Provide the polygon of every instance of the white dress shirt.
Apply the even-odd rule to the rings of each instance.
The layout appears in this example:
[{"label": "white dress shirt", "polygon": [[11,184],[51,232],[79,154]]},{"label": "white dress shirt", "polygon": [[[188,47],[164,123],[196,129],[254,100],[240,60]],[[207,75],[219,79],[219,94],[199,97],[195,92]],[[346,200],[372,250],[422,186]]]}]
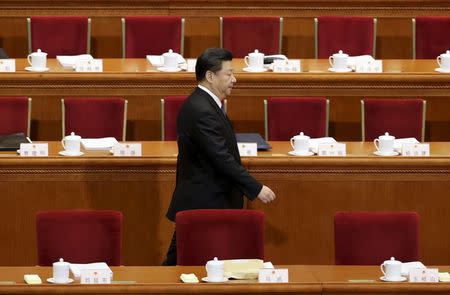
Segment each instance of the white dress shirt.
[{"label": "white dress shirt", "polygon": [[222,104],[219,98],[207,88],[201,85],[198,85],[198,87],[208,93],[213,99],[217,104],[221,110],[222,107]]}]

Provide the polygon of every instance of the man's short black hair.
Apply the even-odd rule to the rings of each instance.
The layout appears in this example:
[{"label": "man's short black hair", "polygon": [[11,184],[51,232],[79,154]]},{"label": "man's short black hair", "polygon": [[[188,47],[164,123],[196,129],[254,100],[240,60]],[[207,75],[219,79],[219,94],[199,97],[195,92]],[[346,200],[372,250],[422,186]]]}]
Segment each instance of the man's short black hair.
[{"label": "man's short black hair", "polygon": [[196,74],[196,80],[199,82],[204,80],[206,75],[206,71],[211,71],[215,73],[221,70],[223,61],[231,61],[233,57],[231,52],[225,49],[219,48],[207,48],[197,59],[195,70]]}]

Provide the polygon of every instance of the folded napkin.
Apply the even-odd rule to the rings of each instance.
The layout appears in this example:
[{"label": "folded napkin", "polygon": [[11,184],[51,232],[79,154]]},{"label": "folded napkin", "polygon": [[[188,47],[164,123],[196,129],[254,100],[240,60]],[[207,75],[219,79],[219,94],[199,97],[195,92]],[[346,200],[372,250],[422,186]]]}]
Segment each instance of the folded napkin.
[{"label": "folded napkin", "polygon": [[[146,57],[147,59],[153,66],[158,67],[163,66],[163,60],[162,55],[147,55]],[[179,64],[183,64],[187,62],[186,61],[183,57],[183,56],[177,53],[176,52],[178,61]]]},{"label": "folded napkin", "polygon": [[412,138],[405,138],[395,139],[394,142],[394,150],[400,153],[401,153],[403,143],[404,144],[412,144],[419,143],[419,142],[416,138],[410,137]]},{"label": "folded napkin", "polygon": [[104,150],[109,151],[114,146],[119,143],[118,142],[114,137],[107,137],[105,138],[94,138],[96,139],[88,138],[83,138],[81,139],[81,143],[83,146],[85,150]]},{"label": "folded napkin", "polygon": [[319,144],[328,143],[328,144],[337,143],[337,142],[334,138],[330,137],[322,137],[320,138],[311,138],[309,142],[309,148],[312,152],[317,153],[318,153],[318,146]]},{"label": "folded napkin", "polygon": [[78,61],[84,61],[93,60],[94,58],[89,54],[81,54],[83,55],[65,56],[56,56],[56,58],[61,65],[65,68],[75,68],[76,65]]},{"label": "folded napkin", "polygon": [[410,262],[402,263],[401,268],[401,275],[404,276],[409,276],[410,270],[410,269],[417,268],[426,268],[424,264],[423,263],[418,261],[413,261],[415,262]]},{"label": "folded napkin", "polygon": [[196,275],[192,273],[188,274],[182,274],[180,275],[180,279],[185,283],[199,283],[199,281]]},{"label": "folded napkin", "polygon": [[375,60],[372,56],[368,55],[362,55],[360,56],[352,56],[348,57],[347,63],[350,68],[355,69],[357,63],[368,63]]},{"label": "folded napkin", "polygon": [[101,270],[106,269],[104,270],[109,270],[111,277],[113,276],[113,272],[105,262],[100,262],[96,263],[80,264],[75,264],[71,263],[69,267],[73,275],[76,279],[79,279],[81,275],[81,270],[84,269],[92,269]]}]

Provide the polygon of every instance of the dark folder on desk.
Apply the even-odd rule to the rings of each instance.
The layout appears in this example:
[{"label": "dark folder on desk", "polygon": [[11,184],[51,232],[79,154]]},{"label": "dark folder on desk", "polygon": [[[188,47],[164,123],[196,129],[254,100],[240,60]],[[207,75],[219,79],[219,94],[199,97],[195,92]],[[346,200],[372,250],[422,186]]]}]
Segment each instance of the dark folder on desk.
[{"label": "dark folder on desk", "polygon": [[257,149],[260,150],[268,150],[272,148],[263,138],[260,134],[256,133],[236,133],[236,136],[237,142],[255,143],[257,143]]},{"label": "dark folder on desk", "polygon": [[17,134],[13,134],[0,136],[0,151],[14,151],[20,148],[20,144],[23,143],[29,143],[29,142],[23,133],[15,133]]}]

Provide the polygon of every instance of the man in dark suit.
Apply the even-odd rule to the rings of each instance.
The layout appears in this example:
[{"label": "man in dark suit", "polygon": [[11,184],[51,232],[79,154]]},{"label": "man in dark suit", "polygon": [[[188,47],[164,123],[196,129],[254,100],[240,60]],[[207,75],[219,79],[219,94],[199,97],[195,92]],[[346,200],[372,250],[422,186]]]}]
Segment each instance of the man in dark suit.
[{"label": "man in dark suit", "polygon": [[[243,207],[243,195],[252,200],[258,198],[265,203],[275,200],[275,195],[271,189],[261,184],[252,177],[242,165],[232,124],[221,108],[221,101],[230,95],[233,86],[236,82],[231,61],[233,56],[228,50],[216,48],[210,48],[201,54],[196,63],[196,78],[199,84],[198,86],[181,107],[177,120],[177,133],[178,151],[176,185],[167,214],[169,220],[174,221],[177,212],[192,209],[239,209]],[[174,232],[164,265],[176,265],[176,234]]]}]

